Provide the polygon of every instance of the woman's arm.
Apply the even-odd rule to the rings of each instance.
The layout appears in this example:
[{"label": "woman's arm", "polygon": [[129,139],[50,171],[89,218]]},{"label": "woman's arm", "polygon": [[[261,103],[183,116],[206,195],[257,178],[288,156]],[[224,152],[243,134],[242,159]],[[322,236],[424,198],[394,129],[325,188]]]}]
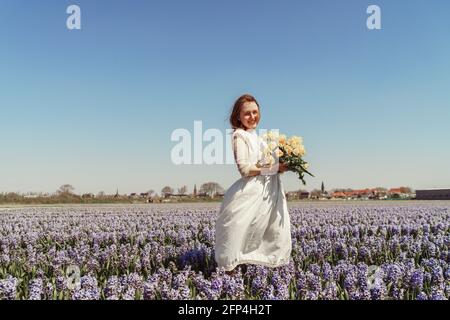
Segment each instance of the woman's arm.
[{"label": "woman's arm", "polygon": [[239,134],[235,134],[233,138],[233,146],[235,159],[241,176],[248,177],[256,176],[261,175],[273,175],[279,172],[284,173],[288,168],[282,163],[271,166],[259,167],[256,165],[250,163],[249,156],[248,146],[243,137]]},{"label": "woman's arm", "polygon": [[241,175],[245,177],[252,176],[259,174],[260,170],[256,165],[251,164],[249,160],[249,155],[248,146],[244,138],[239,134],[235,133],[233,136],[233,148],[235,160],[239,171]]},{"label": "woman's arm", "polygon": [[265,167],[261,167],[260,172],[261,175],[272,175],[278,173],[283,173],[288,170],[288,168],[285,164],[280,162],[280,163]]}]

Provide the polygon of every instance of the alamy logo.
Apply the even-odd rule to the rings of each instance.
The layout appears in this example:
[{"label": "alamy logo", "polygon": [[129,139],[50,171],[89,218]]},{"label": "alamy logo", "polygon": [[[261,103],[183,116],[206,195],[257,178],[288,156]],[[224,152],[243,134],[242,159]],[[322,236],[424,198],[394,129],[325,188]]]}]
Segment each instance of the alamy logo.
[{"label": "alamy logo", "polygon": [[[77,5],[71,5],[67,7],[66,13],[70,15],[69,16],[66,21],[66,25],[69,30],[81,30],[81,8]],[[377,5],[369,5],[366,11],[370,16],[367,18],[366,25],[369,30],[381,30],[381,8]]]},{"label": "alamy logo", "polygon": [[367,28],[370,30],[380,30],[381,28],[381,10],[379,6],[375,5],[370,5],[367,9],[367,14],[371,14],[370,15],[367,19]]},{"label": "alamy logo", "polygon": [[370,290],[374,288],[378,285],[383,282],[383,271],[380,267],[375,265],[372,265],[368,267],[368,274],[367,281],[368,289]]},{"label": "alamy logo", "polygon": [[69,265],[66,270],[66,276],[67,288],[71,290],[78,289],[82,286],[81,285],[80,271],[79,267],[75,265]]},{"label": "alamy logo", "polygon": [[66,21],[66,25],[69,30],[80,30],[81,28],[81,10],[79,6],[77,5],[69,5],[71,6],[67,7],[66,13],[70,15],[67,19]]},{"label": "alamy logo", "polygon": [[[191,164],[205,164],[209,165],[218,164],[235,164],[231,143],[232,134],[233,130],[227,129],[225,133],[225,139],[222,130],[211,128],[203,132],[203,125],[202,121],[194,121],[194,130],[192,135],[190,131],[183,128],[175,129],[171,135],[171,141],[178,143],[171,149],[171,160],[174,165]],[[256,131],[260,137],[270,131],[279,133],[279,129],[266,130],[268,129],[260,129]]]}]

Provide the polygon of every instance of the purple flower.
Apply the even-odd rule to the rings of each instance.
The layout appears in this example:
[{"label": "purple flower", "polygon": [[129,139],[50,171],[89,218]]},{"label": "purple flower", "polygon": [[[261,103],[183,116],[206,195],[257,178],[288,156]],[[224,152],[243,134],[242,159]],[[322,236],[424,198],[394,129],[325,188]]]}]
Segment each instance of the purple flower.
[{"label": "purple flower", "polygon": [[[448,299],[450,292],[450,254],[449,250],[450,206],[441,204],[427,204],[367,205],[361,202],[342,206],[331,204],[311,205],[290,208],[292,243],[291,263],[282,267],[272,268],[249,264],[245,273],[241,269],[232,277],[216,266],[214,254],[214,224],[219,210],[215,204],[173,205],[140,207],[40,208],[0,209],[0,265],[8,271],[14,262],[14,272],[0,279],[0,298],[5,299],[57,299],[61,297],[76,299],[235,299],[343,299],[403,299],[407,298]],[[84,275],[81,287],[75,290],[68,289],[65,269],[72,264],[79,266]],[[369,262],[380,266],[380,274],[369,273]]]},{"label": "purple flower", "polygon": [[111,276],[107,281],[104,291],[105,296],[107,300],[119,300],[121,296],[122,291],[122,287],[117,276]]},{"label": "purple flower", "polygon": [[332,281],[333,279],[333,271],[330,264],[327,262],[326,261],[323,265],[323,274],[322,276],[325,281]]},{"label": "purple flower", "polygon": [[344,288],[349,292],[355,291],[357,283],[357,279],[354,273],[352,272],[348,272],[350,273],[347,273],[344,279]]},{"label": "purple flower", "polygon": [[338,288],[335,282],[334,281],[332,282],[327,282],[321,294],[321,298],[325,300],[337,300],[338,298]]},{"label": "purple flower", "polygon": [[244,291],[245,291],[243,279],[239,274],[232,277],[225,275],[223,278],[223,291],[224,295],[233,298],[242,299],[244,296]]},{"label": "purple flower", "polygon": [[18,283],[18,280],[10,275],[5,279],[1,280],[0,281],[0,300],[2,299],[11,300],[15,300],[16,298],[17,293],[16,291]]},{"label": "purple flower", "polygon": [[260,297],[264,300],[276,300],[275,289],[273,285],[269,284],[269,285],[262,289],[262,297]]},{"label": "purple flower", "polygon": [[430,300],[448,300],[448,298],[446,298],[444,292],[441,290],[433,290],[431,295]]},{"label": "purple flower", "polygon": [[75,289],[71,297],[75,300],[96,300],[100,299],[100,289],[99,289],[97,284],[97,280],[94,276],[90,275],[86,275],[82,277],[81,278],[81,287]]},{"label": "purple flower", "polygon": [[417,295],[416,300],[428,300],[428,298],[427,294],[422,291],[423,292],[421,292]]},{"label": "purple flower", "polygon": [[31,279],[29,286],[29,300],[41,300],[43,296],[44,290],[43,291],[44,285],[43,281],[41,278],[37,278],[32,280]]},{"label": "purple flower", "polygon": [[371,295],[372,299],[377,300],[383,300],[386,298],[387,294],[387,290],[386,286],[383,281],[378,281],[376,280],[374,285],[370,290]]},{"label": "purple flower", "polygon": [[424,278],[423,273],[421,270],[417,270],[412,273],[410,281],[410,284],[413,289],[422,290],[423,286]]},{"label": "purple flower", "polygon": [[150,276],[148,280],[144,282],[144,299],[147,300],[153,300],[157,299],[158,295],[158,291],[157,293],[159,281],[159,275],[157,274],[153,274],[155,275]]}]

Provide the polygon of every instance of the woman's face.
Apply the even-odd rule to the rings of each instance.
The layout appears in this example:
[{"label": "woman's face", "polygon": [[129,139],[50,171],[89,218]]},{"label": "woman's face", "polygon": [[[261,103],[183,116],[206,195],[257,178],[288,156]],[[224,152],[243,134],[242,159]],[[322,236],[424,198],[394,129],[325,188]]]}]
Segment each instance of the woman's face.
[{"label": "woman's face", "polygon": [[240,116],[240,120],[246,129],[255,129],[258,124],[260,115],[259,114],[259,109],[258,105],[254,102],[245,102],[242,107],[241,109]]}]

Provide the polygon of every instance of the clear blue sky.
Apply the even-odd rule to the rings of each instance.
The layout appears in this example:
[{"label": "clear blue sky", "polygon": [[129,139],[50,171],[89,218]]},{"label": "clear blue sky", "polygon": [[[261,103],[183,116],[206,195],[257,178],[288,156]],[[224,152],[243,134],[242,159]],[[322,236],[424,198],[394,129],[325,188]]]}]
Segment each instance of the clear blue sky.
[{"label": "clear blue sky", "polygon": [[[52,192],[65,183],[73,184],[76,192],[114,192],[118,186],[120,193],[139,192],[154,188],[158,193],[165,184],[177,188],[185,184],[191,192],[194,184],[217,180],[225,189],[240,177],[234,165],[172,165],[169,152],[175,144],[170,141],[171,132],[178,127],[193,130],[193,120],[202,120],[204,128],[229,128],[226,117],[235,98],[246,91],[255,94],[261,105],[261,126],[303,136],[315,179],[308,178],[307,189],[318,188],[323,180],[328,189],[339,187],[355,188],[406,185],[416,188],[450,187],[450,40],[450,2],[442,0],[424,1],[419,0],[265,1],[258,0],[126,1],[48,0],[42,1],[2,0],[0,4],[0,128],[1,144],[0,191],[39,191]],[[82,31],[69,31],[66,27],[66,7],[77,3],[82,9]],[[378,4],[382,11],[382,30],[370,31],[366,28],[366,9],[369,4]],[[302,187],[293,173],[287,173],[282,178],[287,191]]]}]

